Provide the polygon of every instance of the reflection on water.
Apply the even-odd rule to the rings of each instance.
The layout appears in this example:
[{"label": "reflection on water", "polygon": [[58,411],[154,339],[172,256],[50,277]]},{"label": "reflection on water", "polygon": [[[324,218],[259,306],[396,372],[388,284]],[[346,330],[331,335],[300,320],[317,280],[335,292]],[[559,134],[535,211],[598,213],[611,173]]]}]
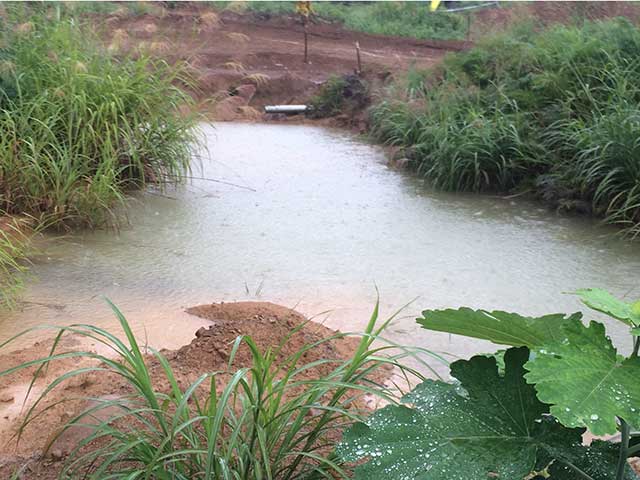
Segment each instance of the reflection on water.
[{"label": "reflection on water", "polygon": [[[138,195],[129,212],[131,225],[118,233],[94,232],[60,239],[47,247],[47,254],[37,259],[33,270],[38,280],[29,286],[25,300],[54,306],[27,304],[22,312],[1,315],[1,340],[32,324],[83,322],[113,325],[112,316],[101,297],[111,298],[135,324],[137,333],[156,346],[176,346],[189,340],[200,322],[181,312],[187,306],[214,301],[265,300],[294,306],[310,316],[331,309],[326,320],[328,325],[345,331],[363,328],[379,292],[384,315],[417,297],[387,333],[393,340],[466,356],[489,347],[484,343],[420,330],[412,319],[421,309],[465,305],[474,307],[504,309],[532,315],[580,309],[578,301],[564,292],[587,286],[604,286],[620,296],[640,297],[640,247],[612,237],[612,231],[586,219],[561,217],[529,201],[432,192],[418,179],[387,169],[381,149],[356,141],[346,134],[307,126],[236,124],[220,124],[205,127],[209,151],[191,175],[230,182],[247,189],[206,180],[192,180],[188,186],[162,195]],[[614,337],[622,338],[625,329],[617,328]]]}]

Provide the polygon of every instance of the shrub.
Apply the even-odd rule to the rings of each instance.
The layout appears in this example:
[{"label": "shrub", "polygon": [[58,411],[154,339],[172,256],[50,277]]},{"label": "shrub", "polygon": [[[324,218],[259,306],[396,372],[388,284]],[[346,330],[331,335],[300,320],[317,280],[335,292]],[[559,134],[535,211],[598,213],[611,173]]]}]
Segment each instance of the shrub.
[{"label": "shrub", "polygon": [[311,115],[317,118],[327,117],[339,113],[344,101],[343,91],[346,86],[346,82],[342,77],[332,76],[324,83],[315,96],[311,99],[310,104],[313,108]]}]

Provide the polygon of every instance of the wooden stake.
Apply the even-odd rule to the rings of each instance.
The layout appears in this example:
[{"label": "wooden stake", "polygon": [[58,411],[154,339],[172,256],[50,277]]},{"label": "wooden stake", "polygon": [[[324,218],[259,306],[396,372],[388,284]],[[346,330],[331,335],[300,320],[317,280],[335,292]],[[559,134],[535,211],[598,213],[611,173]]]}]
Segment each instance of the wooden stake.
[{"label": "wooden stake", "polygon": [[304,37],[304,63],[309,63],[308,58],[308,33],[307,29],[310,18],[313,13],[311,6],[311,1],[297,1],[296,4],[296,10],[298,14],[303,25]]},{"label": "wooden stake", "polygon": [[309,63],[308,60],[308,38],[307,23],[305,20],[303,24],[304,32],[304,63]]},{"label": "wooden stake", "polygon": [[356,41],[355,44],[357,60],[357,69],[356,74],[360,75],[362,71],[361,59],[360,50],[360,46],[358,41]]}]

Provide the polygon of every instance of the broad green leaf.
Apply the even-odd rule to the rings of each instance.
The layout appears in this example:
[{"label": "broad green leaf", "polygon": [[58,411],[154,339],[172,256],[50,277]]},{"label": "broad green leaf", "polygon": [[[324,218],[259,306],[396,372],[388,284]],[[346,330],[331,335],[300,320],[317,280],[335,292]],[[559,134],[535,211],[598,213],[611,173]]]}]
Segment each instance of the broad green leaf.
[{"label": "broad green leaf", "polygon": [[640,325],[640,300],[631,304],[631,318],[632,322],[636,325]]},{"label": "broad green leaf", "polygon": [[427,329],[457,334],[487,340],[502,345],[535,347],[544,345],[550,342],[560,340],[560,326],[572,319],[581,319],[581,313],[575,313],[569,316],[562,314],[551,314],[536,318],[522,316],[518,314],[500,311],[475,310],[465,307],[457,309],[435,310],[423,310],[423,317],[416,319],[418,323]]},{"label": "broad green leaf", "polygon": [[[594,480],[616,480],[615,473],[619,454],[620,444],[595,439],[587,449],[580,445],[573,448],[564,448],[561,453],[565,462],[553,462],[548,468],[548,472],[551,480],[585,480],[577,472],[569,467],[566,461],[583,471],[588,473]],[[621,480],[638,480],[638,476],[633,471],[629,465],[626,465],[624,475]]]},{"label": "broad green leaf", "polygon": [[528,348],[508,349],[505,355],[505,374],[500,376],[494,357],[477,356],[468,361],[459,361],[452,364],[451,374],[461,381],[460,385],[427,380],[402,400],[406,405],[386,407],[374,413],[366,424],[357,422],[345,435],[336,452],[345,460],[356,462],[369,459],[355,468],[355,480],[411,479],[420,480],[471,480],[493,478],[515,480],[522,480],[531,473],[557,464],[557,468],[567,460],[574,462],[580,451],[586,456],[587,449],[581,446],[581,436],[585,429],[569,429],[562,426],[552,417],[546,414],[548,406],[537,400],[533,387],[525,382],[523,366],[529,356]]},{"label": "broad green leaf", "polygon": [[551,412],[560,422],[569,427],[586,427],[596,435],[614,434],[616,430],[616,416],[623,418],[633,427],[640,428],[640,358],[625,359],[618,355],[610,340],[605,334],[605,327],[597,322],[593,322],[587,327],[577,320],[563,326],[564,340],[535,350],[535,357],[524,366],[530,372],[525,375],[528,382],[535,384],[539,399],[551,405]]},{"label": "broad green leaf", "polygon": [[506,350],[499,350],[492,354],[486,354],[486,356],[495,358],[498,368],[499,374],[503,375],[505,371],[505,365],[504,356],[506,352]]},{"label": "broad green leaf", "polygon": [[640,308],[636,305],[640,305],[640,301],[632,304],[621,301],[606,291],[601,289],[582,289],[575,292],[584,304],[595,310],[606,314],[623,322],[628,325],[640,326]]}]

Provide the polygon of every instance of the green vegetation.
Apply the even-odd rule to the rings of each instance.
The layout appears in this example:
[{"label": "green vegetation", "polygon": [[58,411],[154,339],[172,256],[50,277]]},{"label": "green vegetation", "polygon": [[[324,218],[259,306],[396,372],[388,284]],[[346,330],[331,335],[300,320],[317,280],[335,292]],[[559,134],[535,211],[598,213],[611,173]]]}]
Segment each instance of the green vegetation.
[{"label": "green vegetation", "polygon": [[[640,301],[632,304],[620,301],[603,290],[589,289],[577,292],[585,304],[630,327],[633,350],[629,357],[621,356],[607,336],[603,324],[593,321],[587,326],[582,323],[580,314],[528,318],[512,313],[463,308],[456,310],[426,310],[418,321],[426,329],[465,335],[512,347],[499,356],[478,356],[451,364],[455,384],[428,379],[403,398],[403,406],[392,405],[377,411],[365,422],[356,423],[345,435],[337,453],[345,460],[357,463],[355,479],[418,478],[426,480],[498,478],[521,479],[546,478],[569,480],[629,480],[638,478],[627,463],[627,458],[640,455],[640,389],[636,380],[640,374],[640,360],[638,356],[640,321]],[[588,446],[582,445],[582,436],[587,429],[595,435],[621,433],[620,441],[595,440]]]},{"label": "green vegetation", "polygon": [[412,71],[407,79],[397,82],[389,93],[372,111],[372,133],[380,141],[403,148],[413,167],[437,187],[450,190],[487,191],[531,190],[564,209],[586,210],[622,227],[632,236],[640,235],[640,168],[637,139],[640,128],[640,31],[626,20],[619,19],[578,26],[557,26],[539,33],[530,27],[520,26],[507,33],[487,38],[471,51],[449,55],[441,67],[429,72]]},{"label": "green vegetation", "polygon": [[45,16],[17,6],[11,10],[10,20],[1,23],[0,77],[0,212],[11,214],[28,214],[37,218],[47,217],[50,224],[78,224],[96,226],[117,221],[113,208],[122,202],[126,190],[144,187],[147,183],[174,181],[184,172],[189,163],[194,136],[192,119],[178,115],[178,108],[189,99],[174,84],[182,79],[182,70],[145,58],[118,60],[95,44],[86,30],[80,28],[73,19],[47,20]]},{"label": "green vegetation", "polygon": [[[430,11],[428,2],[407,2],[403,1],[385,2],[354,2],[324,1],[322,2],[312,2],[312,7],[316,15],[322,19],[341,22],[346,29],[375,34],[402,36],[424,39],[463,39],[466,33],[467,24],[464,16],[459,14]],[[295,14],[295,2],[290,1],[257,2],[212,2],[220,8],[245,9],[262,14],[282,15],[287,14]]]},{"label": "green vegetation", "polygon": [[[118,222],[117,210],[124,202],[126,192],[153,183],[162,184],[178,181],[188,167],[195,138],[193,117],[179,114],[179,108],[190,101],[175,85],[187,82],[183,69],[141,56],[136,59],[122,59],[105,50],[69,13],[84,12],[82,4],[11,4],[3,5],[3,15],[0,19],[0,216],[30,216],[33,228],[112,225]],[[21,284],[27,242],[12,231],[0,230],[0,298],[2,305],[10,304]]]},{"label": "green vegetation", "polygon": [[30,250],[31,238],[34,232],[28,222],[15,219],[0,219],[0,307],[14,308],[15,301],[23,285],[23,278],[27,271],[25,263]]},{"label": "green vegetation", "polygon": [[[47,410],[47,396],[53,388],[77,376],[92,372],[98,375],[113,375],[124,380],[129,388],[125,395],[114,398],[93,399],[92,406],[69,421],[57,435],[77,424],[90,431],[87,436],[70,455],[62,478],[106,479],[246,479],[348,478],[342,463],[331,451],[344,425],[364,419],[363,400],[366,395],[394,403],[395,389],[377,383],[373,374],[385,366],[398,367],[406,376],[416,373],[401,363],[404,357],[416,354],[408,349],[398,349],[389,345],[373,345],[389,322],[377,327],[377,306],[352,358],[347,360],[331,358],[305,363],[305,354],[311,349],[323,349],[329,341],[346,336],[341,334],[307,345],[287,358],[276,361],[284,343],[261,351],[250,337],[238,337],[230,351],[229,370],[204,374],[186,388],[180,386],[165,356],[154,350],[152,360],[144,355],[123,315],[113,307],[126,336],[126,342],[97,327],[78,325],[60,329],[49,356],[0,372],[0,377],[27,368],[36,369],[34,379],[53,362],[70,358],[94,360],[94,367],[82,367],[64,374],[52,381],[26,413],[23,430]],[[85,337],[112,354],[107,357],[95,353],[60,351],[59,343],[66,334]],[[253,362],[250,368],[232,369],[234,358],[240,348],[249,348]],[[320,366],[328,373],[310,380],[304,373]],[[152,361],[161,367],[152,370],[161,374],[153,378],[149,366]],[[168,386],[163,390],[156,389],[159,384]]]},{"label": "green vegetation", "polygon": [[334,75],[325,82],[310,102],[312,109],[309,114],[312,118],[323,118],[335,115],[339,113],[352,113],[363,109],[369,102],[369,95],[367,85],[356,75],[346,75],[339,77]]},{"label": "green vegetation", "polygon": [[89,1],[58,2],[49,4],[44,3],[40,5],[34,4],[30,5],[29,8],[36,11],[50,11],[54,10],[59,11],[61,15],[78,15],[89,14],[108,15],[115,14],[119,16],[137,16],[157,12],[156,7],[152,2],[142,1]]},{"label": "green vegetation", "polygon": [[342,77],[333,76],[325,82],[311,101],[310,103],[313,108],[312,116],[319,118],[334,115],[340,112],[344,102],[344,97],[343,92],[346,86],[346,82]]}]

